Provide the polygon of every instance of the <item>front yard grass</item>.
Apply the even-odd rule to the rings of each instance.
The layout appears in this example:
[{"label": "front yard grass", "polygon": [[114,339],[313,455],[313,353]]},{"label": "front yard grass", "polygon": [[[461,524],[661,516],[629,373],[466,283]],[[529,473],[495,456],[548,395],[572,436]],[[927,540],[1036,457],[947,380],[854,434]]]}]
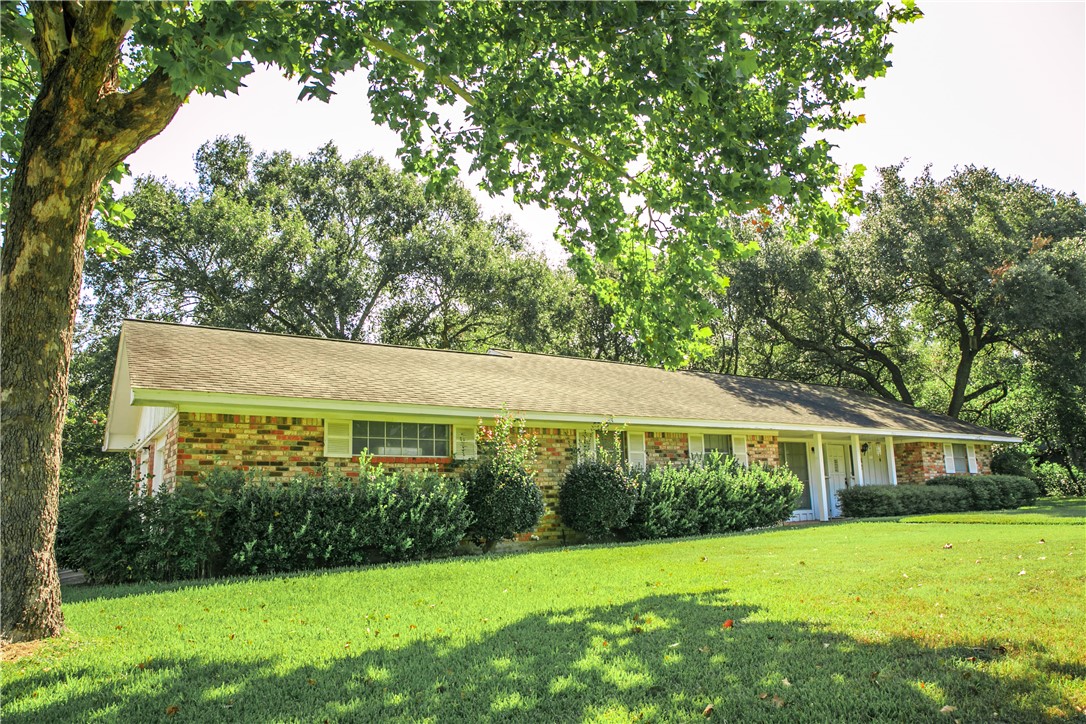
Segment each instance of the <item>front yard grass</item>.
[{"label": "front yard grass", "polygon": [[1042,498],[1035,505],[1012,510],[946,513],[911,516],[900,519],[906,523],[984,523],[1007,524],[1086,525],[1086,498]]},{"label": "front yard grass", "polygon": [[41,721],[564,721],[700,721],[708,706],[715,721],[1023,721],[1082,716],[1086,701],[1086,626],[1083,605],[1086,541],[1079,526],[860,522],[650,544],[578,548],[348,571],[175,586],[76,588],[65,591],[68,635],[3,666],[3,721]]}]

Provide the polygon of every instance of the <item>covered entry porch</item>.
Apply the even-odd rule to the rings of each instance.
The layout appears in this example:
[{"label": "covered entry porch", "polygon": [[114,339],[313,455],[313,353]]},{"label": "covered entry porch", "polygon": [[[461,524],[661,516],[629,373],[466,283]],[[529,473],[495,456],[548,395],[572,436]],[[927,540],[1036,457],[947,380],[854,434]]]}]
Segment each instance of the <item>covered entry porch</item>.
[{"label": "covered entry porch", "polygon": [[897,479],[893,436],[837,435],[815,433],[807,436],[791,436],[783,433],[778,439],[780,464],[789,467],[803,482],[805,487],[791,521],[826,521],[841,515],[836,492],[857,485],[897,485]]}]

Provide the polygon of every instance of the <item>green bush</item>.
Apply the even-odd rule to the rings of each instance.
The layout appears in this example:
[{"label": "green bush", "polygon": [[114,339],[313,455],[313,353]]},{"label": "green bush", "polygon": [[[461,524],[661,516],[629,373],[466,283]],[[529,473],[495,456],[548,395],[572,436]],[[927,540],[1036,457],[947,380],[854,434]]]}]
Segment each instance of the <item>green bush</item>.
[{"label": "green bush", "polygon": [[147,531],[143,525],[142,499],[132,497],[133,483],[127,472],[122,475],[96,475],[84,481],[69,494],[62,497],[60,501],[56,547],[57,563],[62,567],[82,570],[90,581],[97,583],[115,583],[138,580],[144,577],[140,568],[144,559],[147,542]]},{"label": "green bush", "polygon": [[139,497],[136,503],[142,510],[141,515],[147,538],[140,564],[141,579],[166,580],[207,577],[221,574],[228,552],[224,548],[224,518],[229,519],[237,491],[245,479],[243,473],[223,467],[216,467],[196,481],[179,485],[172,491],[159,493],[151,497]]},{"label": "green bush", "polygon": [[1005,474],[1033,478],[1035,473],[1033,461],[1028,452],[1017,446],[1012,447],[1006,446],[995,451],[992,455],[990,466],[992,474]]},{"label": "green bush", "polygon": [[868,485],[848,488],[837,492],[844,517],[855,518],[895,516],[928,513],[968,511],[970,504],[970,494],[960,487],[945,485]]},{"label": "green bush", "polygon": [[591,539],[604,538],[626,525],[633,511],[637,498],[637,483],[622,466],[602,460],[587,459],[577,463],[568,471],[560,485],[558,493],[558,510],[563,524]]},{"label": "green bush", "polygon": [[88,483],[62,501],[58,540],[58,558],[63,565],[83,569],[92,580],[107,583],[208,577],[226,573],[283,572],[359,564],[377,560],[401,560],[431,557],[450,552],[464,536],[470,519],[463,483],[434,473],[401,474],[372,469],[356,480],[337,475],[303,476],[286,482],[246,481],[240,472],[217,468],[200,480],[151,497],[133,495],[131,480],[110,478]]},{"label": "green bush", "polygon": [[1086,472],[1073,467],[1069,468],[1054,462],[1045,462],[1035,466],[1033,477],[1043,495],[1051,496],[1070,497],[1086,496]]},{"label": "green bush", "polygon": [[522,421],[516,421],[507,412],[495,418],[495,426],[482,426],[477,442],[479,455],[477,463],[464,474],[468,505],[473,517],[468,533],[487,551],[498,542],[535,529],[542,517],[545,509],[541,490],[535,481],[536,449],[537,441],[527,433]]},{"label": "green bush", "polygon": [[928,481],[925,485],[950,485],[967,491],[970,495],[969,510],[991,510],[1012,509],[1033,504],[1040,493],[1035,483],[1028,478],[1020,476],[992,474],[994,475],[949,475],[936,477]]},{"label": "green bush", "polygon": [[464,487],[459,481],[432,473],[388,473],[380,469],[364,468],[365,474],[354,479],[334,474],[296,478],[286,483],[254,482],[240,489],[232,525],[230,570],[241,574],[303,570],[360,564],[377,560],[405,560],[432,557],[450,552],[464,536],[470,518]]},{"label": "green bush", "polygon": [[654,467],[640,475],[637,503],[624,534],[635,539],[675,537],[699,534],[713,534],[768,526],[782,522],[791,516],[802,489],[802,482],[786,467],[768,468],[758,465],[747,467],[739,465],[734,458],[712,454],[703,461],[679,466]]}]

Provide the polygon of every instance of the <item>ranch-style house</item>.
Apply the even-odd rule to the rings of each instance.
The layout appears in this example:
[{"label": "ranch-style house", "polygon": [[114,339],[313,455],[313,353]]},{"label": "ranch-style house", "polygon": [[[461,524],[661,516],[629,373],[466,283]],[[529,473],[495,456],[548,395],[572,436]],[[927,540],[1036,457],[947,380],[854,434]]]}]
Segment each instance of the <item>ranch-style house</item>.
[{"label": "ranch-style house", "polygon": [[549,510],[535,535],[544,540],[560,540],[564,530],[553,512],[560,480],[579,455],[594,454],[601,422],[620,431],[622,450],[631,467],[679,463],[716,450],[749,464],[788,465],[805,484],[794,520],[827,520],[840,514],[835,492],[851,485],[918,484],[938,475],[990,473],[991,444],[1020,441],[1012,435],[842,388],[691,371],[669,371],[645,366],[495,349],[485,353],[444,351],[143,321],[126,320],[121,333],[103,449],[131,454],[137,489],[149,494],[194,480],[217,464],[284,479],[329,468],[357,476],[363,449],[388,468],[432,468],[453,475],[476,455],[476,428],[506,409],[524,420],[540,442],[540,483]]}]

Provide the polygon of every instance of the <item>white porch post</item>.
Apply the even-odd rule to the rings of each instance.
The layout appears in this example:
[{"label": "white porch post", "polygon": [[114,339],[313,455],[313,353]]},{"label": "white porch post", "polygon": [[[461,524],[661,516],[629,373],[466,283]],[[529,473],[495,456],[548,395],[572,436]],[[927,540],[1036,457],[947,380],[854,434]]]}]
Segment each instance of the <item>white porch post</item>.
[{"label": "white porch post", "polygon": [[854,433],[851,437],[851,445],[853,461],[853,467],[855,471],[857,485],[861,486],[865,485],[862,464],[862,457],[860,447],[859,435]]},{"label": "white porch post", "polygon": [[884,442],[886,450],[889,479],[890,485],[897,485],[896,465],[894,445],[894,441],[893,436],[886,436]]},{"label": "white porch post", "polygon": [[822,433],[815,433],[815,443],[817,454],[818,483],[821,494],[821,503],[819,513],[820,520],[825,521],[829,521],[830,502],[825,469],[826,471],[823,447]]}]

